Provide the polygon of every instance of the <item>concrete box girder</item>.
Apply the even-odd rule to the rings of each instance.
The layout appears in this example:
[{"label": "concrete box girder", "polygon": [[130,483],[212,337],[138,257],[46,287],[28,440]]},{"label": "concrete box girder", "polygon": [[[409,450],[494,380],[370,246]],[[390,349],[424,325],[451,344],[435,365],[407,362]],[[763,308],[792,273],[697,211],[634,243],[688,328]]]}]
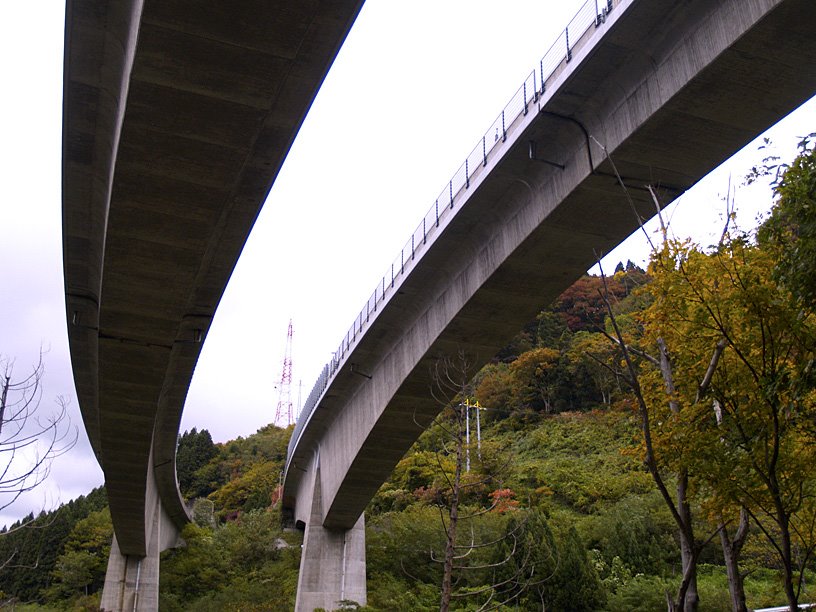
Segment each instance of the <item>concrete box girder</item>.
[{"label": "concrete box girder", "polygon": [[[488,174],[474,175],[466,199],[457,201],[457,213],[413,266],[344,359],[291,453],[288,465],[306,466],[317,447],[322,458],[324,527],[350,529],[385,478],[422,430],[412,420],[429,421],[440,409],[430,397],[430,366],[438,355],[467,350],[479,365],[485,362],[549,301],[638,226],[636,217],[614,173],[617,168],[640,217],[651,217],[655,209],[645,185],[655,185],[666,205],[745,143],[813,95],[816,90],[816,63],[801,60],[816,56],[816,40],[809,33],[816,22],[816,5],[806,0],[707,1],[633,0],[617,2],[606,23],[583,38],[567,67],[522,121],[513,125],[499,159],[488,160]],[[301,469],[287,469],[283,504],[301,521],[308,511],[297,499]],[[528,159],[528,141],[538,143],[538,156],[565,164],[564,171]],[[372,378],[366,380],[353,372],[351,364]]]},{"label": "concrete box girder", "polygon": [[148,484],[153,476],[164,511],[179,527],[188,519],[176,485],[174,461],[179,422],[190,378],[216,308],[248,234],[318,88],[360,8],[362,0],[219,3],[171,0],[68,0],[66,11],[63,165],[63,222],[66,304],[71,352],[79,403],[91,443],[105,473],[118,545],[124,555],[145,555]]}]

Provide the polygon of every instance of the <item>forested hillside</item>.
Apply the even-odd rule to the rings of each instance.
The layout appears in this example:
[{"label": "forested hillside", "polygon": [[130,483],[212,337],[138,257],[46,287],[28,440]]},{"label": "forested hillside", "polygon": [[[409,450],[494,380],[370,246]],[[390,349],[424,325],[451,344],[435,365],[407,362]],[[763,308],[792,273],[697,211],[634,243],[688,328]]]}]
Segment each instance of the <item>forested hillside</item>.
[{"label": "forested hillside", "polygon": [[[756,231],[743,232],[730,223],[712,248],[659,236],[647,271],[628,263],[602,277],[585,276],[530,322],[488,366],[474,372],[466,354],[440,357],[436,389],[428,389],[439,402],[440,415],[395,468],[366,510],[369,610],[503,610],[724,611],[814,601],[816,531],[816,155],[806,140],[799,158],[780,176],[775,211]],[[278,505],[280,476],[291,430],[269,426],[248,437],[214,445],[208,432],[193,430],[180,435],[177,464],[180,488],[193,503],[195,522],[184,529],[186,546],[161,555],[161,610],[287,610],[293,608],[302,533],[282,527]],[[30,602],[30,609],[93,609],[98,600],[111,533],[103,491],[98,491],[0,534],[0,588],[6,603]]]}]

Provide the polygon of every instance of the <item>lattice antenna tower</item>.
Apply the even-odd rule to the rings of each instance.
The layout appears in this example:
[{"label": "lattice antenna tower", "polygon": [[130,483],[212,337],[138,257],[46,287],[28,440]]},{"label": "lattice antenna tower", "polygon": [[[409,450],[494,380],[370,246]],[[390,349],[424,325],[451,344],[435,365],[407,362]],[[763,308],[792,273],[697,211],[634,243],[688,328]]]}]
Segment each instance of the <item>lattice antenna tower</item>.
[{"label": "lattice antenna tower", "polygon": [[278,386],[279,397],[274,422],[276,425],[280,425],[283,419],[286,419],[286,426],[290,425],[294,422],[293,407],[291,399],[292,357],[292,349],[293,329],[292,320],[290,319],[288,329],[281,378]]}]

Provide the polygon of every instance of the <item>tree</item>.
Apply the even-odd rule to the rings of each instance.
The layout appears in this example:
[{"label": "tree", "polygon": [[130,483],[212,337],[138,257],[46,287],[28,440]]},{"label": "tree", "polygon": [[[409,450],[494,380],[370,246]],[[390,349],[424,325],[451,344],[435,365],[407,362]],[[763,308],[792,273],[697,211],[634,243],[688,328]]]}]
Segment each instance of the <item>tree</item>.
[{"label": "tree", "polygon": [[552,579],[559,564],[558,551],[554,536],[543,513],[536,510],[528,510],[523,513],[515,512],[506,525],[504,537],[494,552],[495,569],[493,579],[494,600],[500,605],[515,605],[525,608],[538,608],[545,609],[545,584]]},{"label": "tree", "polygon": [[236,517],[239,513],[268,508],[272,503],[272,498],[280,476],[280,465],[270,462],[259,462],[254,464],[243,473],[237,476],[208,496],[221,509],[218,513],[220,518]]},{"label": "tree", "polygon": [[729,521],[725,519],[722,510],[718,514],[718,528],[728,580],[733,612],[747,612],[746,597],[744,583],[744,576],[740,569],[740,557],[749,532],[750,516],[746,508],[742,507],[739,510],[739,517],[736,530],[731,530]]},{"label": "tree", "polygon": [[567,612],[577,612],[602,609],[605,603],[605,595],[599,578],[589,561],[586,550],[574,527],[570,527],[559,541],[559,561],[552,580],[542,584],[542,599],[549,604],[545,609],[557,610]]},{"label": "tree", "polygon": [[523,353],[508,367],[513,386],[516,403],[535,410],[542,409],[547,413],[554,413],[554,402],[558,386],[559,362],[560,354],[558,350],[547,348],[536,348]]},{"label": "tree", "polygon": [[[652,280],[644,289],[652,296],[633,337],[626,338],[613,308],[613,297],[607,279],[602,273],[603,289],[600,293],[606,308],[610,329],[606,334],[620,353],[622,369],[614,371],[627,383],[635,396],[641,421],[644,462],[676,524],[681,557],[682,575],[676,597],[666,596],[670,612],[696,611],[699,601],[697,590],[697,562],[703,547],[711,538],[697,539],[691,501],[695,490],[692,465],[697,447],[695,429],[685,425],[708,403],[712,377],[717,369],[726,343],[721,337],[705,340],[702,351],[691,357],[688,352],[678,351],[686,341],[682,333],[671,336],[676,331],[675,316],[683,320],[688,303],[683,297],[671,293],[679,287],[686,288],[682,281],[688,252],[688,244],[669,239],[667,226],[663,222],[657,197],[653,189],[649,187],[661,226],[663,242],[652,250],[648,272]],[[674,481],[674,495],[670,489],[669,477]],[[679,315],[672,309],[680,309]]]},{"label": "tree", "polygon": [[206,485],[197,481],[196,472],[206,465],[209,461],[218,455],[218,451],[212,440],[210,433],[205,429],[198,432],[194,426],[189,432],[185,432],[179,436],[176,457],[176,470],[180,489],[184,495],[203,496],[211,491],[206,490]]},{"label": "tree", "polygon": [[[745,608],[737,562],[747,528],[746,513],[778,553],[788,602],[794,610],[802,584],[804,569],[814,552],[814,481],[811,469],[816,457],[806,433],[813,415],[816,319],[805,292],[806,283],[796,282],[796,291],[785,289],[786,275],[779,273],[777,262],[793,255],[788,245],[767,237],[755,245],[747,235],[731,232],[727,225],[719,243],[710,253],[691,243],[665,239],[661,248],[653,253],[650,271],[653,280],[648,290],[655,300],[643,314],[643,341],[640,350],[626,346],[621,334],[615,333],[644,416],[644,445],[648,465],[654,473],[662,465],[677,475],[676,516],[683,517],[681,500],[693,489],[715,511],[736,608]],[[732,540],[727,516],[740,514],[740,521]],[[795,185],[787,184],[792,193],[801,193]],[[643,347],[657,347],[653,356]],[[668,502],[667,489],[657,482]],[[635,368],[633,356],[643,360]]]},{"label": "tree", "polygon": [[55,412],[43,415],[41,406],[44,365],[41,352],[37,363],[25,377],[14,379],[14,362],[0,356],[0,510],[7,508],[23,494],[36,488],[48,477],[53,461],[71,449],[77,441],[78,433],[76,427],[72,428],[67,410],[67,401],[61,397],[56,398],[57,408]]},{"label": "tree", "polygon": [[450,495],[447,511],[447,525],[443,517],[443,523],[445,534],[445,550],[442,562],[443,566],[440,606],[440,612],[445,612],[449,610],[453,593],[453,576],[454,566],[457,556],[457,529],[459,521],[459,508],[465,457],[466,413],[465,401],[470,395],[470,381],[473,377],[472,366],[464,354],[460,353],[457,360],[444,357],[435,362],[432,374],[434,385],[431,390],[435,400],[448,409],[452,423],[450,428],[443,427],[452,443],[455,462],[453,477],[447,477]]},{"label": "tree", "polygon": [[602,609],[605,602],[605,593],[599,578],[591,564],[585,547],[573,526],[556,538],[542,512],[535,510],[516,512],[507,525],[504,538],[494,557],[497,563],[493,589],[496,595],[489,603],[497,606],[512,606],[527,610],[555,610],[567,612]]},{"label": "tree", "polygon": [[627,293],[627,289],[622,280],[626,274],[620,274],[606,280],[606,284],[597,276],[584,275],[560,295],[554,305],[554,310],[563,313],[569,330],[574,332],[584,330],[593,331],[603,327],[603,323],[606,313],[605,303],[600,290],[604,289],[608,300],[614,302],[623,298]]},{"label": "tree", "polygon": [[[534,550],[541,546],[525,534],[526,518],[519,522],[511,521],[513,526],[502,534],[489,530],[480,533],[480,529],[489,518],[517,513],[519,505],[512,490],[501,486],[494,471],[481,469],[481,454],[468,440],[473,375],[472,362],[461,351],[456,358],[443,357],[434,362],[432,396],[444,409],[435,424],[438,430],[436,461],[444,480],[443,490],[435,494],[444,532],[444,552],[441,559],[432,558],[442,564],[440,612],[448,612],[454,599],[482,599],[481,609],[491,609],[519,598],[531,581]],[[494,489],[488,496],[491,501],[486,507],[469,508],[464,504],[466,495],[484,491],[490,484]],[[506,553],[493,556],[488,552],[498,548]],[[466,574],[477,577],[472,580],[463,579]],[[472,458],[475,470],[470,471]]]},{"label": "tree", "polygon": [[[9,563],[0,571],[0,584],[5,593],[22,601],[37,601],[53,581],[53,574],[58,558],[64,551],[78,522],[93,513],[106,507],[107,501],[104,488],[100,487],[92,491],[86,496],[81,496],[62,505],[55,510],[40,513],[37,517],[32,514],[18,521],[0,535],[0,559],[10,559]],[[102,573],[107,556],[100,560]],[[108,540],[112,532],[109,527]]]},{"label": "tree", "polygon": [[816,316],[800,307],[802,303],[772,278],[777,254],[738,237],[726,241],[710,256],[690,250],[680,271],[687,291],[685,301],[689,319],[695,322],[684,333],[683,350],[695,355],[694,346],[717,339],[724,351],[711,381],[711,395],[716,413],[709,408],[688,424],[697,430],[699,440],[709,439],[696,447],[702,474],[711,474],[710,487],[723,500],[745,509],[776,551],[782,567],[786,595],[791,606],[796,606],[806,566],[814,552],[814,480],[812,472],[816,453],[805,432],[813,416],[814,364],[816,340]]},{"label": "tree", "polygon": [[113,535],[113,529],[108,507],[91,513],[76,523],[66,539],[63,552],[59,555],[52,573],[55,581],[47,591],[48,598],[52,600],[68,597],[73,597],[83,592],[87,595],[98,591],[102,588]]},{"label": "tree", "polygon": [[766,164],[762,169],[754,173],[764,175],[785,170],[776,186],[777,201],[770,216],[758,230],[759,245],[773,249],[777,258],[773,276],[795,296],[812,310],[816,309],[816,215],[816,148],[814,144],[816,133],[812,133],[799,143],[799,155],[789,167]]},{"label": "tree", "polygon": [[607,406],[611,405],[614,392],[620,388],[620,383],[609,364],[615,353],[614,349],[602,333],[583,331],[575,333],[567,353],[570,369],[574,379],[587,379],[600,395],[602,403]]},{"label": "tree", "polygon": [[503,363],[487,364],[482,370],[475,391],[475,395],[482,406],[490,406],[489,414],[493,419],[509,414],[513,405],[513,384],[508,364]]},{"label": "tree", "polygon": [[[651,337],[642,338],[642,348],[635,348],[632,338],[625,338],[612,309],[610,298],[604,293],[611,330],[608,336],[619,350],[624,368],[616,372],[631,389],[637,402],[641,422],[644,462],[676,524],[681,555],[682,577],[675,599],[667,596],[670,611],[696,610],[699,600],[696,588],[696,564],[703,543],[697,541],[689,496],[690,476],[682,444],[666,445],[661,442],[677,442],[669,432],[670,426],[681,418],[682,392],[675,375],[676,370],[667,345],[658,328],[653,328]],[[670,490],[669,476],[676,482],[674,497]],[[650,273],[659,272],[660,266],[650,266]],[[664,434],[655,427],[665,423]],[[707,385],[701,376],[699,386]],[[653,260],[661,255],[653,253]]]}]

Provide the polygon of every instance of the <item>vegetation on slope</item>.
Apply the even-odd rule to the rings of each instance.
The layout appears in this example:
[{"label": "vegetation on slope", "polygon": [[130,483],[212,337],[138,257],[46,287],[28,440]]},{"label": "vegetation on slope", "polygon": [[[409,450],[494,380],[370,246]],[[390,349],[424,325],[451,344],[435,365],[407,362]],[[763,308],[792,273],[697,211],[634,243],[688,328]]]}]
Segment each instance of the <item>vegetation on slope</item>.
[{"label": "vegetation on slope", "polygon": [[[666,239],[647,271],[621,264],[611,278],[582,277],[458,392],[398,465],[367,507],[368,610],[437,610],[444,577],[450,575],[450,610],[474,610],[485,604],[505,609],[643,611],[674,609],[720,611],[811,600],[816,538],[816,497],[814,493],[816,320],[814,268],[810,254],[816,235],[816,156],[808,143],[778,187],[778,206],[757,237],[728,231],[714,250]],[[207,431],[187,431],[179,438],[178,471],[181,490],[193,500],[196,520],[182,534],[188,546],[163,553],[160,591],[162,610],[288,610],[294,603],[302,534],[282,529],[277,503],[279,479],[291,430],[269,426],[246,438],[214,445]],[[91,609],[97,604],[112,530],[102,491],[96,492],[34,519],[30,527],[0,533],[0,584],[6,601],[31,602],[48,609]],[[718,533],[727,533],[736,551],[734,562],[744,580],[742,605],[728,576]],[[470,444],[462,445],[462,425],[470,412]],[[744,541],[736,537],[743,514],[748,527]],[[457,530],[450,530],[451,504],[457,505]],[[481,437],[477,442],[473,426],[478,413]]]}]

